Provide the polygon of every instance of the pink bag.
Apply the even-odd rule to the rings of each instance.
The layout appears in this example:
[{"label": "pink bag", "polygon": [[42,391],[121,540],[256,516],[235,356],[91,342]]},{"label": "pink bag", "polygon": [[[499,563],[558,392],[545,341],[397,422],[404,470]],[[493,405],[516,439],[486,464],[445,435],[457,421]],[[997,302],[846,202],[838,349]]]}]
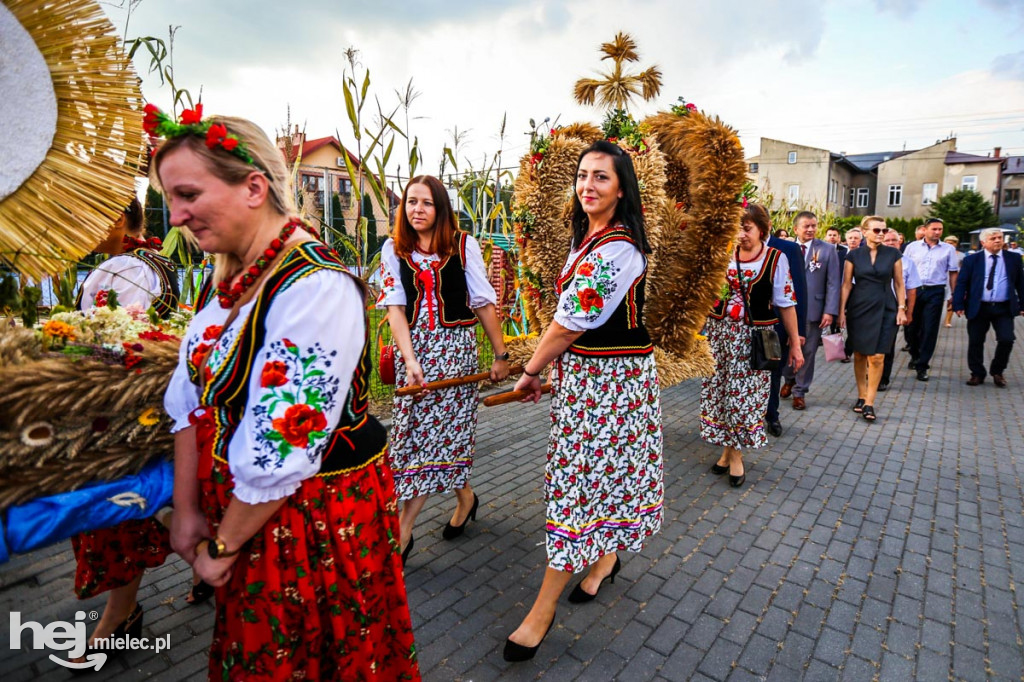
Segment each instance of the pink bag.
[{"label": "pink bag", "polygon": [[846,355],[844,345],[844,339],[842,333],[822,335],[821,340],[825,353],[826,360],[830,362],[845,359]]}]

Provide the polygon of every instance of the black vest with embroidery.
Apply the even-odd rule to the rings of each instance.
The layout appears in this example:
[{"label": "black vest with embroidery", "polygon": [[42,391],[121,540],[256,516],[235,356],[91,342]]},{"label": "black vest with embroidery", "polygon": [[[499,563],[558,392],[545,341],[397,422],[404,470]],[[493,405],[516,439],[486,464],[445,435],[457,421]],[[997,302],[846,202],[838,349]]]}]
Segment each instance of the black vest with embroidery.
[{"label": "black vest with embroidery", "polygon": [[[227,447],[244,414],[251,378],[257,354],[266,342],[266,319],[275,298],[297,281],[321,270],[336,271],[350,277],[365,291],[365,284],[350,274],[333,250],[320,242],[307,242],[293,248],[268,277],[231,348],[231,354],[205,385],[200,398],[201,405],[214,407],[218,427],[213,450],[215,457],[227,460]],[[328,445],[322,453],[320,471],[322,475],[350,472],[366,465],[382,456],[387,443],[387,430],[368,412],[370,374],[372,369],[368,325],[365,326],[361,355],[355,369],[339,422],[334,426]],[[205,284],[197,300],[197,312],[215,298],[211,281]],[[190,367],[190,375],[196,377],[196,368]]]},{"label": "black vest with embroidery", "polygon": [[[121,254],[143,260],[157,275],[159,280],[160,292],[151,300],[151,305],[161,319],[166,319],[178,309],[180,294],[177,269],[176,265],[166,257],[148,249],[139,248]],[[77,295],[75,304],[77,309],[81,311],[84,286],[81,286]]]},{"label": "black vest with embroidery", "polygon": [[[643,272],[631,283],[625,296],[607,320],[599,327],[585,331],[568,349],[572,353],[585,356],[612,357],[647,355],[653,353],[653,346],[649,335],[643,323],[643,310],[645,297],[646,263]],[[560,297],[566,286],[575,278],[578,269],[588,255],[597,247],[614,241],[626,241],[639,250],[638,246],[628,231],[621,229],[614,229],[590,241],[578,254],[574,262],[556,282],[556,294]]]},{"label": "black vest with embroidery", "polygon": [[[773,301],[774,297],[774,272],[781,252],[773,247],[766,247],[767,251],[764,262],[758,275],[749,283],[745,283],[741,289],[741,295],[744,301],[744,320],[747,324],[755,326],[769,326],[777,324],[779,320]],[[723,319],[727,314],[726,301],[719,300],[713,308],[709,316],[716,319]],[[737,271],[742,264],[737,263]]]},{"label": "black vest with embroidery", "polygon": [[[475,324],[477,319],[469,305],[469,295],[465,271],[467,238],[468,234],[461,231],[455,231],[455,251],[434,269],[434,291],[438,304],[437,317],[441,325],[447,327],[470,326]],[[425,285],[418,276],[420,271],[413,261],[411,256],[399,257],[400,269],[400,280],[408,301],[414,299],[412,303],[405,306],[406,317],[410,327],[414,326],[429,293]]]}]

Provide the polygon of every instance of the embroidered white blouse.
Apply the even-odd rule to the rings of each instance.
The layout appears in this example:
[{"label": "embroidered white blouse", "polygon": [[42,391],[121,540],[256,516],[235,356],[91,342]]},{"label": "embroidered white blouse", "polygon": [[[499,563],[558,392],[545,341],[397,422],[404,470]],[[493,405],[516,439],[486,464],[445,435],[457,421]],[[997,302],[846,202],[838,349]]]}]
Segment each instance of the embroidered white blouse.
[{"label": "embroidered white blouse", "polygon": [[[267,315],[264,346],[257,352],[249,381],[248,401],[242,419],[227,448],[227,457],[234,480],[234,495],[243,502],[254,504],[283,498],[295,492],[303,480],[319,473],[321,457],[342,412],[357,363],[361,356],[366,331],[362,295],[356,283],[341,272],[321,270],[299,280],[275,297]],[[195,315],[182,342],[179,361],[165,395],[165,409],[174,421],[173,433],[189,426],[189,414],[199,406],[200,388],[190,381],[186,360],[190,357],[197,360],[209,352],[206,369],[214,373],[229,361],[238,332],[253,308],[254,300],[244,305],[228,329],[217,337],[229,313],[214,300]]]},{"label": "embroidered white blouse", "polygon": [[122,254],[110,258],[99,265],[88,275],[82,284],[81,308],[82,312],[87,312],[95,307],[95,298],[99,292],[113,289],[117,293],[118,305],[127,306],[137,305],[144,310],[150,307],[154,298],[160,294],[161,290],[159,275],[147,264],[137,257]]},{"label": "embroidered white blouse", "polygon": [[[749,282],[756,278],[763,267],[767,251],[766,247],[756,260],[742,263],[742,269],[738,269],[734,253],[728,264],[727,277],[730,292],[727,304],[727,310],[738,306],[737,315],[743,315],[743,299],[741,293],[739,278],[742,274],[743,287],[749,287]],[[788,260],[785,254],[780,252],[773,275],[773,304],[779,308],[791,307],[797,305]]]},{"label": "embroidered white blouse", "polygon": [[[470,308],[475,309],[491,304],[496,304],[497,298],[494,290],[489,281],[480,246],[476,239],[470,236],[466,239],[466,260],[465,269]],[[389,238],[382,247],[380,263],[381,290],[376,301],[376,308],[385,308],[391,305],[407,305],[407,296],[400,278],[400,259],[395,253],[393,240]],[[439,261],[437,254],[423,254],[415,250],[412,255],[412,261],[421,270],[429,270],[432,264]],[[436,291],[431,290],[423,310],[437,310]]]},{"label": "embroidered white blouse", "polygon": [[[626,241],[613,241],[598,246],[582,260],[572,280],[566,284],[560,296],[553,320],[569,330],[579,332],[597,328],[604,324],[620,304],[633,284],[642,274],[646,265],[646,257],[636,246]],[[563,277],[582,249],[571,251],[561,272]]]}]

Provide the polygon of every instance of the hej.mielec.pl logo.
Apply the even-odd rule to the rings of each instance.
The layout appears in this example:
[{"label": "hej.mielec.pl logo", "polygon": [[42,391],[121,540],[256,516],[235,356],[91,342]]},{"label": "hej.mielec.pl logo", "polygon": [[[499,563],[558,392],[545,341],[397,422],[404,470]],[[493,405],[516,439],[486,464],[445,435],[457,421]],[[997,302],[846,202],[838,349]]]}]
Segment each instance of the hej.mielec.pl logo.
[{"label": "hej.mielec.pl logo", "polygon": [[[22,634],[31,635],[31,649],[48,649],[67,653],[67,659],[50,654],[49,659],[66,668],[81,669],[92,668],[99,671],[106,661],[108,656],[103,650],[154,649],[157,653],[170,647],[170,634],[151,639],[146,637],[134,638],[129,635],[119,638],[101,638],[94,641],[92,649],[87,656],[86,612],[78,611],[75,615],[75,622],[55,621],[45,626],[30,620],[22,622],[20,612],[12,611],[10,615],[10,634],[9,649],[18,651],[22,646]],[[84,657],[85,661],[78,663],[69,660]]]}]

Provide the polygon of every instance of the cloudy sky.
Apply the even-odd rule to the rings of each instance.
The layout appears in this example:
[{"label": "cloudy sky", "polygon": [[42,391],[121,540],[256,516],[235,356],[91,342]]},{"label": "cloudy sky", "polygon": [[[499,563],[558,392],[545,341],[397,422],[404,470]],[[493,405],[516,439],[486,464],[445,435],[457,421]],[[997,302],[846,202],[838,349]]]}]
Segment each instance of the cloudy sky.
[{"label": "cloudy sky", "polygon": [[[600,111],[577,106],[572,99],[572,83],[603,68],[597,48],[620,30],[630,32],[639,44],[640,69],[657,64],[664,73],[663,91],[654,104],[637,103],[633,112],[642,116],[664,108],[681,96],[739,129],[747,155],[757,154],[760,136],[852,153],[922,147],[954,133],[960,151],[984,154],[1001,145],[1004,154],[1024,154],[1024,0],[598,0],[299,0],[288,3],[266,0],[142,0],[129,16],[119,0],[105,4],[115,25],[129,36],[167,37],[169,25],[180,26],[173,45],[176,83],[202,96],[207,111],[250,117],[271,134],[284,125],[288,109],[310,138],[338,133],[346,144],[354,141],[341,94],[346,47],[358,48],[361,67],[371,71],[371,93],[390,111],[410,80],[420,96],[411,104],[409,129],[420,139],[426,159],[423,171],[434,172],[454,129],[467,133],[458,162],[478,167],[498,149],[501,120],[507,115],[504,164],[509,166],[527,147],[528,120],[600,121]],[[141,55],[136,60],[147,98],[170,109],[170,97]]]}]

